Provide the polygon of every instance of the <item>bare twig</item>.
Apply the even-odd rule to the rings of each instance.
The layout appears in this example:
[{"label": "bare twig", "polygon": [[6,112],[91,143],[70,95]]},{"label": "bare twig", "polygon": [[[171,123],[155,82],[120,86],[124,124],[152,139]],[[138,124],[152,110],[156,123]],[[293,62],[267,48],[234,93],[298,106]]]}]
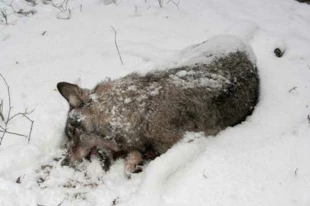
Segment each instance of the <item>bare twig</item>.
[{"label": "bare twig", "polygon": [[294,87],[290,89],[289,92],[290,93],[298,88],[296,87]]},{"label": "bare twig", "polygon": [[[25,112],[21,112],[11,116],[12,105],[11,101],[10,88],[6,80],[2,74],[0,72],[0,76],[4,82],[7,88],[8,102],[9,106],[8,107],[8,112],[6,120],[3,113],[3,100],[1,100],[0,113],[1,119],[2,119],[4,123],[4,127],[0,125],[0,133],[2,133],[1,137],[0,138],[0,145],[1,145],[4,138],[5,134],[10,134],[24,137],[28,139],[28,143],[30,140],[34,121],[29,118],[28,115],[32,113],[35,110],[28,111],[26,108]],[[14,132],[8,130],[8,126],[11,121],[12,120],[19,116],[21,116],[25,118],[31,123],[30,128],[30,130],[28,136],[26,135]]]},{"label": "bare twig", "polygon": [[1,137],[0,138],[0,146],[1,144],[6,132],[3,132]]},{"label": "bare twig", "polygon": [[14,115],[8,119],[8,122],[15,118],[16,117],[20,115],[26,117],[28,119],[27,115],[31,114],[34,110],[33,110],[29,112],[28,112],[26,108],[25,112],[21,113],[18,113]]},{"label": "bare twig", "polygon": [[203,171],[203,177],[206,179],[208,179],[207,174],[206,176],[205,171]]},{"label": "bare twig", "polygon": [[294,173],[295,175],[296,176],[297,176],[298,168],[296,168]]},{"label": "bare twig", "polygon": [[[30,14],[34,15],[36,12],[35,10],[31,10],[25,11],[23,9],[15,10],[14,5],[13,7],[14,0],[9,4],[6,4],[6,6],[11,8],[12,12],[16,14],[27,16]],[[7,25],[9,24],[8,21],[8,15],[10,15],[13,13],[8,14],[6,10],[1,10],[0,13],[0,17],[1,17],[5,20],[5,24]],[[30,0],[25,0],[31,3],[35,3],[34,1]]]},{"label": "bare twig", "polygon": [[60,5],[56,5],[53,1],[54,0],[47,0],[47,2],[49,2],[56,8],[63,12],[67,11],[68,9],[67,5],[69,0],[64,0]]},{"label": "bare twig", "polygon": [[123,63],[121,55],[118,47],[116,38],[117,34],[117,33],[114,27],[112,26],[110,27],[114,30],[115,36],[115,45],[117,49],[118,54],[122,65],[123,65]]},{"label": "bare twig", "polygon": [[64,198],[61,203],[60,201],[60,203],[56,206],[58,206],[62,205],[62,204],[65,200]]},{"label": "bare twig", "polygon": [[9,4],[9,8],[10,6],[11,8],[14,13],[18,13],[19,12],[15,10],[13,6],[14,1],[13,1]]},{"label": "bare twig", "polygon": [[2,120],[2,121],[6,121],[4,120],[3,111],[3,100],[1,100],[0,103],[0,116]]},{"label": "bare twig", "polygon": [[57,16],[58,19],[69,20],[71,17],[71,11],[72,10],[68,9],[68,14],[70,14],[66,17],[61,17]]},{"label": "bare twig", "polygon": [[8,25],[8,20],[7,16],[8,16],[6,12],[7,11],[2,10],[0,11],[1,15],[5,21],[5,24]]},{"label": "bare twig", "polygon": [[309,125],[310,123],[310,113],[307,117],[308,121]]},{"label": "bare twig", "polygon": [[31,125],[30,130],[28,136],[28,144],[30,142],[31,138],[32,131],[33,127],[34,121],[29,119],[30,118],[26,117],[30,120],[28,121],[31,121]]},{"label": "bare twig", "polygon": [[167,4],[171,2],[180,10],[179,5],[181,1],[177,2],[177,3],[173,0],[169,0],[167,3]]},{"label": "bare twig", "polygon": [[161,9],[163,6],[163,0],[158,0],[158,2]]},{"label": "bare twig", "polygon": [[52,6],[58,9],[62,12],[67,12],[68,10],[68,16],[65,17],[57,16],[58,20],[59,19],[69,20],[71,17],[71,11],[72,10],[68,9],[68,1],[70,0],[64,0],[60,5],[56,5],[53,0],[47,0],[44,2],[51,3]]},{"label": "bare twig", "polygon": [[[27,136],[25,135],[13,132],[12,132],[5,130],[1,131],[3,130],[0,130],[1,133],[5,134],[6,133],[18,136],[21,136],[27,138]],[[0,143],[0,145],[1,145],[1,144]]]},{"label": "bare twig", "polygon": [[9,108],[6,122],[4,123],[7,125],[9,121],[12,107],[11,104],[11,103],[10,88],[6,80],[0,72],[0,75],[4,82],[7,88],[8,98],[9,104]]}]

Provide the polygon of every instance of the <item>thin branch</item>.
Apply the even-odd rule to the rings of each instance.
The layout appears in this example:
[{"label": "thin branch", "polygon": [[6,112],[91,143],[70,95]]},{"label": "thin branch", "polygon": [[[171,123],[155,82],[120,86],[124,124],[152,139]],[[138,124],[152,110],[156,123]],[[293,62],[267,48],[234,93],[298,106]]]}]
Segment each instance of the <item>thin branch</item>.
[{"label": "thin branch", "polygon": [[32,114],[35,110],[34,109],[29,112],[26,110],[28,109],[26,109],[23,115],[25,116],[23,117],[25,117],[29,120],[30,120],[28,116],[26,116]]},{"label": "thin branch", "polygon": [[6,124],[7,124],[10,118],[11,110],[12,108],[11,103],[10,88],[6,80],[2,74],[0,72],[0,75],[3,80],[4,81],[7,88],[7,90],[9,101],[9,108]]},{"label": "thin branch", "polygon": [[13,1],[9,4],[9,8],[10,6],[11,8],[14,13],[18,13],[19,12],[15,10],[13,6],[13,2],[15,1]]},{"label": "thin branch", "polygon": [[47,2],[49,2],[56,8],[63,12],[67,11],[68,7],[67,8],[68,0],[64,0],[60,5],[56,5],[53,1],[54,0],[47,0]]},{"label": "thin branch", "polygon": [[[28,137],[28,144],[30,142],[31,138],[32,131],[34,122],[33,120],[29,120],[31,121],[31,126],[30,131]],[[27,118],[28,118],[28,117],[27,116]]]},{"label": "thin branch", "polygon": [[55,5],[52,0],[51,0],[54,7],[55,7],[63,11],[66,11],[67,9],[68,0],[64,0],[62,4],[59,6]]},{"label": "thin branch", "polygon": [[163,0],[158,0],[158,2],[161,9],[163,6]]},{"label": "thin branch", "polygon": [[117,33],[114,27],[112,26],[110,27],[114,30],[115,36],[115,45],[117,49],[118,54],[122,65],[123,65],[123,63],[121,55],[118,47],[116,38],[117,34]]},{"label": "thin branch", "polygon": [[1,100],[0,105],[0,116],[2,120],[2,121],[6,121],[4,120],[3,111],[3,100]]},{"label": "thin branch", "polygon": [[9,122],[16,117],[20,115],[21,115],[26,118],[30,121],[33,121],[31,120],[26,116],[30,114],[35,110],[33,110],[29,112],[28,113],[27,108],[24,113],[18,113],[14,115],[11,117],[10,116],[10,120],[9,118],[7,122]]},{"label": "thin branch", "polygon": [[58,19],[69,20],[71,17],[71,11],[69,8],[68,11],[69,15],[66,17],[61,17],[57,16]]},{"label": "thin branch", "polygon": [[71,11],[72,10],[68,9],[68,1],[70,0],[64,0],[60,5],[56,5],[53,1],[54,0],[47,0],[47,2],[50,2],[54,7],[58,9],[62,12],[64,12],[68,11],[68,15],[69,14],[67,17],[63,17],[57,16],[58,19],[69,20],[71,17]]},{"label": "thin branch", "polygon": [[[21,112],[11,116],[12,105],[11,101],[10,88],[6,80],[2,74],[0,72],[0,76],[3,80],[7,88],[8,100],[9,104],[7,118],[5,119],[3,112],[3,100],[0,101],[0,116],[4,123],[4,127],[0,125],[1,130],[0,131],[2,134],[0,138],[0,145],[1,145],[4,138],[5,134],[10,134],[27,138],[29,144],[30,138],[31,140],[31,135],[33,127],[34,121],[29,118],[28,115],[32,113],[35,110],[28,111],[26,108],[25,112]],[[8,126],[11,120],[19,116],[21,116],[27,119],[27,120],[31,122],[30,129],[28,136],[26,135],[14,132],[8,131]]]},{"label": "thin branch", "polygon": [[296,87],[294,87],[290,89],[289,92],[290,93],[298,88]]},{"label": "thin branch", "polygon": [[0,140],[0,146],[1,144],[6,133],[7,132],[3,132],[1,137]]},{"label": "thin branch", "polygon": [[5,130],[4,131],[0,130],[0,132],[5,134],[6,133],[14,135],[21,136],[27,138],[28,138],[27,135],[25,135],[18,133],[12,132]]},{"label": "thin branch", "polygon": [[60,203],[56,206],[58,206],[62,205],[62,204],[65,200],[64,198],[61,203],[60,201]]},{"label": "thin branch", "polygon": [[179,5],[181,1],[177,2],[177,3],[173,1],[175,0],[169,0],[167,3],[167,4],[171,2],[180,10]]},{"label": "thin branch", "polygon": [[4,18],[6,26],[7,24],[8,26],[8,22],[7,15],[6,11],[1,10],[0,13],[1,11],[1,16]]}]

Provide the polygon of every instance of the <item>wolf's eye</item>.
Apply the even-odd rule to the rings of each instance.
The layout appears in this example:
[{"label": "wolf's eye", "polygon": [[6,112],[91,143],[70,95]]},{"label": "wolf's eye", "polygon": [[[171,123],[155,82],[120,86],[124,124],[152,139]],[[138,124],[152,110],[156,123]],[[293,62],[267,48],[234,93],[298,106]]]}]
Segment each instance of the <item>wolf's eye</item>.
[{"label": "wolf's eye", "polygon": [[66,131],[67,136],[71,138],[78,137],[83,133],[84,129],[82,124],[80,123],[77,124],[76,122],[70,122],[67,124]]},{"label": "wolf's eye", "polygon": [[70,119],[69,124],[69,126],[78,128],[79,127],[83,127],[82,121],[79,120],[79,119],[73,118],[75,119]]},{"label": "wolf's eye", "polygon": [[66,128],[66,132],[67,136],[71,138],[75,136],[76,132],[75,133],[75,129],[76,128],[72,127],[69,123]]}]

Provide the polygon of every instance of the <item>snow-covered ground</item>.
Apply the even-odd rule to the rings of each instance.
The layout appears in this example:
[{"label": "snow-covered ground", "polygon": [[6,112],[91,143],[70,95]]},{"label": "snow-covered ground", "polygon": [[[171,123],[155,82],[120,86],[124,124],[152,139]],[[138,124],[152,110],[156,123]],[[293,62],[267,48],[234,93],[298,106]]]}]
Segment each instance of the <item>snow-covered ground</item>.
[{"label": "snow-covered ground", "polygon": [[[40,1],[35,7],[23,0],[0,0],[0,9],[7,13],[8,25],[1,18],[0,27],[0,72],[10,86],[12,113],[35,110],[29,116],[34,122],[30,144],[25,137],[6,134],[0,147],[0,205],[42,205],[46,206],[67,205],[152,205],[156,206],[169,205],[220,205],[305,206],[310,205],[310,121],[308,117],[310,111],[310,5],[291,0],[258,0],[254,1],[234,0],[163,0],[163,8],[159,8],[157,0],[120,0],[109,5],[107,0],[69,0],[68,4],[71,14],[70,20],[63,20],[70,14]],[[144,166],[144,171],[127,179],[124,174],[124,160],[117,160],[108,172],[103,172],[97,161],[81,163],[79,170],[59,166],[63,153],[64,129],[68,106],[56,89],[57,82],[64,81],[76,83],[89,89],[105,78],[116,78],[134,71],[145,72],[155,68],[161,68],[181,49],[217,36],[229,34],[237,36],[251,45],[256,56],[261,81],[260,100],[252,116],[240,125],[225,130],[214,137],[206,137],[199,133],[188,133],[183,140],[164,154]],[[8,130],[28,135],[30,122],[21,116],[10,123]],[[0,99],[4,100],[4,114],[7,115],[8,107],[7,88],[0,78]],[[114,33],[111,26],[117,30],[117,42],[124,62],[121,66],[114,42]],[[38,12],[28,17],[14,13],[11,6],[17,11],[34,9]],[[275,57],[274,50],[277,46],[286,52],[281,58]]]}]

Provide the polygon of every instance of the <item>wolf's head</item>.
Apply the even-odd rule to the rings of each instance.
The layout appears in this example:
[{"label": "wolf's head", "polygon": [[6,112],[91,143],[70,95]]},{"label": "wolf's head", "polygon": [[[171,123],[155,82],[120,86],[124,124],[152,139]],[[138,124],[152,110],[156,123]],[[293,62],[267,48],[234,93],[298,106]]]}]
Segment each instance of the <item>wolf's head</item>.
[{"label": "wolf's head", "polygon": [[90,98],[91,91],[87,89],[83,89],[76,85],[64,82],[57,83],[57,87],[62,96],[68,101],[70,107],[66,124],[65,132],[68,137],[68,155],[62,163],[62,165],[70,165],[74,164],[79,161],[86,156],[90,151],[93,147],[108,149],[106,150],[118,151],[118,148],[115,142],[107,137],[107,133],[109,133],[109,128],[105,128],[106,122],[104,116],[99,114],[99,110],[100,104],[93,102],[92,98]]},{"label": "wolf's head", "polygon": [[68,101],[70,107],[67,120],[65,132],[69,139],[75,141],[79,139],[83,134],[88,133],[92,130],[92,126],[89,122],[90,120],[90,116],[86,114],[89,113],[89,109],[86,104],[91,102],[89,97],[90,91],[86,89],[83,89],[76,85],[64,82],[57,83],[57,87],[62,96]]}]

